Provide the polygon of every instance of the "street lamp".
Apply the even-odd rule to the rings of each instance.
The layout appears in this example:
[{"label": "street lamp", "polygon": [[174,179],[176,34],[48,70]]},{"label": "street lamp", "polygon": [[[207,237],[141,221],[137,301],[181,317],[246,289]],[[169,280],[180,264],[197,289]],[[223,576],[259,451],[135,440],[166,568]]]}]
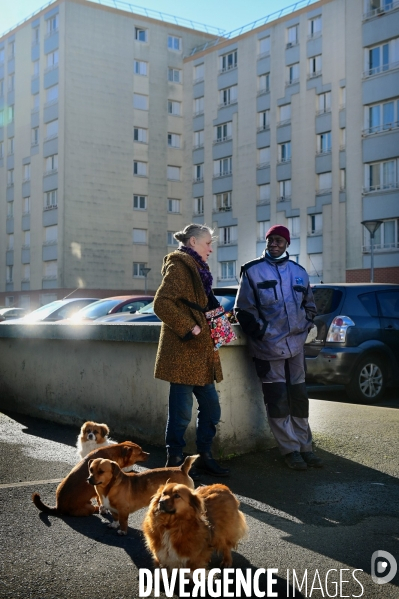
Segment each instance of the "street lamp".
[{"label": "street lamp", "polygon": [[371,242],[371,261],[370,278],[370,282],[374,282],[374,237],[376,232],[382,223],[384,221],[378,220],[369,220],[367,221],[362,221],[361,224],[366,227],[370,234]]},{"label": "street lamp", "polygon": [[152,269],[147,267],[143,267],[142,266],[141,271],[145,278],[145,292],[143,293],[147,294],[147,278],[148,274],[151,270]]}]

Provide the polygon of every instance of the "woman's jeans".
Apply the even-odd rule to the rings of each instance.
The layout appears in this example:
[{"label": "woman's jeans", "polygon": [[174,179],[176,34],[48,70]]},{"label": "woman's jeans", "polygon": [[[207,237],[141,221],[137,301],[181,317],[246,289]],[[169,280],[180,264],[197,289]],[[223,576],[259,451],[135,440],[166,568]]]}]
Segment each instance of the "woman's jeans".
[{"label": "woman's jeans", "polygon": [[220,420],[221,412],[218,395],[215,388],[214,384],[209,384],[202,386],[197,386],[171,383],[170,386],[168,418],[166,428],[166,447],[169,455],[182,455],[185,444],[184,437],[187,427],[190,422],[192,413],[193,393],[198,401],[198,412],[196,424],[196,443],[198,452],[210,452],[212,441],[216,433],[216,426]]}]

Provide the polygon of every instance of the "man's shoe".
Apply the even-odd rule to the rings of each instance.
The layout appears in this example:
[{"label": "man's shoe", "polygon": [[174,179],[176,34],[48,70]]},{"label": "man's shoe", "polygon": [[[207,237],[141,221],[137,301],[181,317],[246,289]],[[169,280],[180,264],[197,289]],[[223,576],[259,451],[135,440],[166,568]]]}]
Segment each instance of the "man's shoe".
[{"label": "man's shoe", "polygon": [[[184,462],[185,458],[184,456],[180,455],[168,455],[165,467],[178,467]],[[192,466],[188,474],[194,481],[200,479],[201,475],[198,471],[194,466]]]},{"label": "man's shoe", "polygon": [[321,458],[317,457],[313,451],[308,451],[310,452],[301,452],[301,456],[308,466],[318,468],[320,468],[324,466],[324,462]]},{"label": "man's shoe", "polygon": [[225,468],[221,467],[212,456],[211,452],[200,452],[200,458],[197,460],[196,465],[198,469],[203,471],[203,472],[212,476],[224,477],[228,477],[230,474],[230,470]]},{"label": "man's shoe", "polygon": [[301,454],[297,451],[294,451],[285,455],[284,454],[284,458],[285,462],[289,468],[296,470],[307,470],[307,464],[304,460]]}]

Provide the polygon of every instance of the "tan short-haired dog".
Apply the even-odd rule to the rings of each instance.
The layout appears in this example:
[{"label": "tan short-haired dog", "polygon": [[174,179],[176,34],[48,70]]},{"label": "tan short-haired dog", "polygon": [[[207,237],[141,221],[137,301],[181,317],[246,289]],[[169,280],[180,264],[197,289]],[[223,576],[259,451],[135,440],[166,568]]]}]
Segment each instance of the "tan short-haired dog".
[{"label": "tan short-haired dog", "polygon": [[184,485],[169,483],[160,488],[152,500],[143,524],[143,528],[147,546],[153,555],[155,567],[163,566],[170,570],[174,568],[189,568],[193,570],[207,567],[214,551],[223,555],[222,566],[228,567],[232,565],[231,551],[248,532],[245,517],[239,509],[239,502],[227,486],[220,484],[202,486],[193,491]]},{"label": "tan short-haired dog", "polygon": [[187,456],[181,466],[154,469],[139,473],[126,473],[122,471],[117,463],[106,459],[98,459],[90,460],[88,482],[94,486],[102,504],[101,514],[107,510],[111,512],[114,521],[109,526],[113,528],[121,527],[117,534],[126,534],[127,532],[129,514],[149,505],[151,498],[160,486],[169,480],[177,483],[181,483],[193,489],[194,483],[188,473],[192,464],[198,456]]},{"label": "tan short-haired dog", "polygon": [[129,468],[137,462],[148,460],[149,454],[143,451],[140,446],[130,441],[125,442],[104,447],[94,451],[88,456],[79,462],[63,480],[56,489],[56,505],[53,507],[49,507],[41,501],[40,496],[37,492],[33,493],[32,500],[38,509],[46,513],[58,516],[64,515],[75,516],[87,516],[99,512],[99,506],[94,505],[91,501],[96,495],[94,487],[87,482],[88,471],[88,461],[94,458],[108,458],[113,460],[118,463],[121,468]]}]

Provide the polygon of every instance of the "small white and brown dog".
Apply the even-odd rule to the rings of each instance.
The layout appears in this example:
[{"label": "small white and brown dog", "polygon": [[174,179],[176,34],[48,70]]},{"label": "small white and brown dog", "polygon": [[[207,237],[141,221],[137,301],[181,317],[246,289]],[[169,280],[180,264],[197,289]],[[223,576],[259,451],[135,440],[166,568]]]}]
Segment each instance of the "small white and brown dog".
[{"label": "small white and brown dog", "polygon": [[77,441],[77,452],[79,456],[79,459],[83,459],[92,451],[108,445],[115,444],[116,442],[109,439],[109,427],[103,423],[98,423],[91,421],[87,421],[82,426]]}]

